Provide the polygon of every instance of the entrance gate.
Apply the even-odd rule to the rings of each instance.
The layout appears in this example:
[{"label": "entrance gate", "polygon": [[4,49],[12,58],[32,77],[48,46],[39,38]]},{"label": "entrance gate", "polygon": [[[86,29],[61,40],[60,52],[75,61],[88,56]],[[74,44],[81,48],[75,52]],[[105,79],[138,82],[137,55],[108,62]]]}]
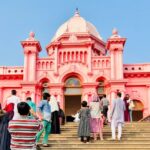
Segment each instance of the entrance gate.
[{"label": "entrance gate", "polygon": [[80,111],[81,105],[81,99],[82,91],[81,84],[79,79],[75,77],[72,77],[68,78],[65,82],[64,96],[65,102],[65,109],[66,121],[73,121],[74,118],[71,116],[74,115],[76,114],[79,109]]}]

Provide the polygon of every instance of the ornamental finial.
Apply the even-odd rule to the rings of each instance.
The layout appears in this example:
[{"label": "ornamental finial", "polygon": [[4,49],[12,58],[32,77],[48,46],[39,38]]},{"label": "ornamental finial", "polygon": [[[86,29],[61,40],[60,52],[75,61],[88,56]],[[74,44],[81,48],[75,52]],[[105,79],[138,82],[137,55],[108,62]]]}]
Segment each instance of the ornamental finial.
[{"label": "ornamental finial", "polygon": [[118,31],[115,27],[112,31],[113,36],[114,35],[118,35]]},{"label": "ornamental finial", "polygon": [[35,37],[35,33],[31,31],[29,34],[29,38],[34,38]]},{"label": "ornamental finial", "polygon": [[36,41],[35,37],[35,33],[32,31],[29,33],[29,37],[25,40],[28,41]]},{"label": "ornamental finial", "polygon": [[79,11],[77,6],[75,13],[75,16],[80,16]]}]

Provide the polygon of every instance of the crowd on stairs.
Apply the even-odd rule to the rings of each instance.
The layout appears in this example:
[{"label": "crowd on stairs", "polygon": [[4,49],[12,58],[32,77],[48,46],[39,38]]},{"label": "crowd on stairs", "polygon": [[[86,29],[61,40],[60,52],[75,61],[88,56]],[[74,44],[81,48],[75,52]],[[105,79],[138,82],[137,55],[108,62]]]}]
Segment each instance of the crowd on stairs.
[{"label": "crowd on stairs", "polygon": [[[0,150],[18,150],[22,149],[35,150],[40,150],[39,142],[41,138],[41,135],[43,135],[43,147],[49,147],[48,138],[50,134],[61,134],[60,125],[64,124],[65,120],[65,115],[63,111],[60,107],[55,97],[50,95],[49,93],[43,93],[43,98],[37,106],[37,108],[35,104],[32,100],[31,97],[27,97],[26,102],[22,102],[19,97],[16,96],[17,92],[16,90],[11,90],[11,96],[5,101],[4,108],[0,105]],[[129,98],[129,95],[127,94],[124,99],[125,100],[121,99],[121,93],[117,91],[117,98],[112,101],[112,105],[111,109],[110,118],[108,119],[107,113],[108,115],[109,102],[105,95],[103,95],[102,99],[99,99],[98,95],[93,95],[92,100],[89,105],[83,100],[81,104],[81,108],[76,116],[75,121],[78,122],[79,120],[78,135],[80,138],[81,142],[85,143],[89,143],[91,138],[90,135],[93,134],[93,139],[96,141],[98,137],[97,135],[99,134],[100,140],[104,140],[103,135],[102,129],[104,124],[106,124],[111,120],[112,141],[116,139],[116,128],[118,128],[118,137],[117,135],[118,140],[121,140],[122,132],[122,127],[124,122],[124,118],[129,120],[129,117],[132,102]],[[134,104],[132,104],[132,107],[134,107]]]}]

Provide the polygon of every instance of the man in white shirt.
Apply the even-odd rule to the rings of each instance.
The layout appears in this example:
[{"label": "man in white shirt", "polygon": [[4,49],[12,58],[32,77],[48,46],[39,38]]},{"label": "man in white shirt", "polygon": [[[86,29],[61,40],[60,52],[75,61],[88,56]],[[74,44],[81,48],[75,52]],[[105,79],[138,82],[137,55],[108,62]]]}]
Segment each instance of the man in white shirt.
[{"label": "man in white shirt", "polygon": [[112,101],[112,105],[111,114],[110,119],[111,117],[111,124],[112,136],[112,140],[115,140],[116,138],[116,128],[118,128],[118,140],[121,140],[122,132],[122,126],[124,122],[124,118],[125,104],[123,100],[121,98],[121,94],[119,91],[117,94],[117,98]]},{"label": "man in white shirt", "polygon": [[5,108],[8,104],[13,103],[14,105],[14,115],[12,119],[12,120],[16,120],[20,118],[20,116],[18,112],[17,105],[17,104],[21,102],[21,99],[17,96],[15,95],[17,94],[16,90],[12,90],[11,92],[11,96],[6,100],[6,104]]}]

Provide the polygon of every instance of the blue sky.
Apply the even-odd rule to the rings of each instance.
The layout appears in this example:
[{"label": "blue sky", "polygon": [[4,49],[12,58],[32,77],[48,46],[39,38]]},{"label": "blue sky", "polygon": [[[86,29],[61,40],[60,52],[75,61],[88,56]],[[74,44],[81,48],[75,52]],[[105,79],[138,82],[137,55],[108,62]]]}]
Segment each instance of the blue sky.
[{"label": "blue sky", "polygon": [[119,30],[119,34],[123,37],[127,37],[127,40],[124,51],[124,63],[141,63],[150,62],[150,0],[0,0],[0,66],[19,66],[23,65],[24,56],[20,41],[27,39],[29,31],[34,31],[36,35],[36,39],[40,41],[43,51],[39,54],[42,57],[46,56],[46,52],[45,48],[48,44],[54,35],[59,26],[67,20],[74,15],[74,12],[77,6],[80,12],[80,15],[88,21],[95,25],[101,36],[105,41],[111,36],[112,30],[115,26]]}]

